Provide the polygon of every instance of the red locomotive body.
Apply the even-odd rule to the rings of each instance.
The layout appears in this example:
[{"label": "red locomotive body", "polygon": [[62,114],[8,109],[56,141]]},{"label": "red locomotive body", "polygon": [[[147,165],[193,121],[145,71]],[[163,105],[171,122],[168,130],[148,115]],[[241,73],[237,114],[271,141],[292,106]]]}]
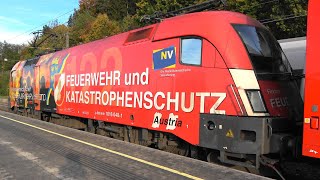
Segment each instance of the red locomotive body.
[{"label": "red locomotive body", "polygon": [[318,21],[320,17],[319,6],[320,8],[320,1],[314,0],[309,0],[308,9],[308,17],[307,40],[306,63],[305,90],[305,94],[304,101],[305,99],[304,114],[304,118],[303,141],[303,155],[313,157],[320,158],[320,140],[319,119],[320,115],[319,108],[320,97],[317,89],[319,86],[319,75],[320,71],[318,66],[319,64],[319,54],[317,51],[320,45],[320,34],[319,36],[320,26],[318,25]]},{"label": "red locomotive body", "polygon": [[[224,11],[215,11],[189,14],[166,19],[156,24],[64,50],[19,63],[12,69],[10,91],[12,109],[26,110],[32,114],[38,114],[45,120],[60,118],[65,122],[74,119],[84,124],[75,127],[83,128],[109,136],[145,145],[152,145],[162,149],[177,149],[180,154],[198,153],[201,148],[211,157],[211,152],[218,151],[220,161],[233,164],[239,164],[250,167],[258,167],[261,155],[276,153],[289,149],[288,145],[294,131],[292,119],[299,119],[301,102],[296,85],[286,75],[291,73],[291,69],[278,43],[266,28],[256,21],[242,14]],[[252,164],[244,163],[243,159],[254,159]]]}]

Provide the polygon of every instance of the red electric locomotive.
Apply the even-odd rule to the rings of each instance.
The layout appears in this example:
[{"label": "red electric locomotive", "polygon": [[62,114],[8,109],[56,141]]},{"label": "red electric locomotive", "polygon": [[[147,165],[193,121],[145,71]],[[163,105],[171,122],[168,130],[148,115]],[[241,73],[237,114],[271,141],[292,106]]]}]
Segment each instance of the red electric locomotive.
[{"label": "red electric locomotive", "polygon": [[317,89],[320,83],[319,80],[319,75],[320,71],[318,67],[319,63],[318,61],[320,57],[319,53],[317,51],[320,45],[320,26],[318,25],[318,21],[320,17],[319,6],[320,8],[320,1],[314,0],[309,0],[308,9],[308,17],[307,40],[306,63],[305,88],[305,95],[304,99],[305,103],[304,110],[304,118],[303,141],[303,155],[307,156],[312,157],[320,158],[320,140],[319,119],[320,115],[319,108],[320,97]]},{"label": "red electric locomotive", "polygon": [[210,11],[182,15],[166,19],[158,23],[117,35],[17,63],[11,71],[10,86],[11,110],[26,111],[30,114],[38,115],[41,119],[90,131],[131,142],[148,146],[153,146],[164,150],[194,157],[202,153],[206,153],[208,160],[212,160],[216,151],[221,162],[249,167],[259,167],[260,160],[271,154],[283,154],[294,149],[296,121],[302,120],[302,103],[297,85],[290,77],[291,68],[278,43],[268,30],[256,20],[239,13],[223,11]]}]

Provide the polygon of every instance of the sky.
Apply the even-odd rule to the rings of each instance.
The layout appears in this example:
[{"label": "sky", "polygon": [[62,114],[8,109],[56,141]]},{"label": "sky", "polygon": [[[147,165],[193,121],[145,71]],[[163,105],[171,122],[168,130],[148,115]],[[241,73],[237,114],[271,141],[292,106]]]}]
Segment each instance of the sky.
[{"label": "sky", "polygon": [[0,0],[0,43],[5,41],[12,44],[27,44],[31,40],[33,36],[32,32],[34,31],[41,30],[43,26],[57,19],[60,24],[67,22],[74,9],[78,9],[79,5],[79,0]]}]

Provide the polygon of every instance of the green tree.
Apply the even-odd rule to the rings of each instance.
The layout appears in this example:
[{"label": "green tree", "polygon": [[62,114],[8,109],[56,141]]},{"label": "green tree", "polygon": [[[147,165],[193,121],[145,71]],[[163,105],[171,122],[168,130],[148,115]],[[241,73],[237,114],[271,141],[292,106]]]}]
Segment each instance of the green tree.
[{"label": "green tree", "polygon": [[[8,86],[10,77],[10,71],[14,64],[19,61],[19,54],[21,48],[23,48],[19,45],[15,45],[4,42],[5,43],[0,42],[0,68],[1,66],[0,75],[0,96],[8,96]],[[5,58],[8,61],[4,61]]]},{"label": "green tree", "polygon": [[138,12],[137,12],[139,16],[154,14],[156,12],[161,12],[166,13],[166,12],[175,10],[181,7],[181,3],[178,2],[178,0],[156,0],[152,1],[146,0],[140,0],[137,4],[138,8],[139,8]]},{"label": "green tree", "polygon": [[105,14],[99,14],[92,24],[92,28],[91,29],[86,37],[85,42],[88,42],[106,37],[107,36],[111,36],[116,34],[120,32],[120,28],[116,22],[109,19],[107,15]]},{"label": "green tree", "polygon": [[137,9],[136,2],[137,4],[138,0],[94,0],[94,2],[87,3],[87,4],[91,4],[90,13],[91,11],[94,16],[98,16],[100,14],[107,14],[108,16],[111,20],[122,21],[125,17],[130,15],[131,16],[135,14]]},{"label": "green tree", "polygon": [[123,32],[135,29],[141,27],[140,17],[137,15],[135,15],[131,16],[129,15],[125,17],[124,18],[119,24],[120,24],[120,28],[122,32]]},{"label": "green tree", "polygon": [[[137,14],[140,17],[142,17],[146,15],[152,15],[156,13],[165,13],[176,10],[203,2],[207,1],[205,0],[155,0],[151,1],[147,0],[140,0],[137,4],[138,9]],[[141,25],[144,25],[142,22]]]},{"label": "green tree", "polygon": [[[270,28],[270,29],[276,37],[276,38],[281,39],[303,36],[307,35],[306,34],[306,26],[307,20],[306,16],[307,12],[307,1],[305,0],[282,0],[275,4],[271,7],[272,12],[270,13],[269,14],[270,20],[267,20],[263,21],[266,26]],[[266,8],[262,9],[266,10]]]},{"label": "green tree", "polygon": [[35,53],[35,48],[33,47],[29,44],[29,45],[23,48],[22,49],[20,53],[20,59],[23,60],[29,59],[34,57],[36,52]]},{"label": "green tree", "polygon": [[243,13],[252,17],[258,20],[270,29],[277,39],[281,39],[294,37],[305,36],[306,32],[306,24],[307,4],[307,0],[286,0],[270,1],[248,0],[228,0],[228,9],[234,11]]},{"label": "green tree", "polygon": [[77,44],[86,42],[87,37],[91,29],[92,25],[92,23],[95,19],[95,18],[89,11],[86,11],[82,12],[78,12],[76,15],[73,26],[71,26],[70,37],[70,45],[72,46],[77,45]]},{"label": "green tree", "polygon": [[86,12],[90,11],[91,15],[92,14],[95,12],[95,8],[94,8],[96,4],[96,0],[79,0],[79,12]]},{"label": "green tree", "polygon": [[39,48],[41,50],[47,50],[64,49],[66,46],[66,36],[68,32],[69,34],[69,29],[67,26],[63,25],[58,25],[56,26],[51,28],[46,31],[43,31],[43,35],[41,37],[38,41],[39,43],[43,42],[42,43]]},{"label": "green tree", "polygon": [[[2,69],[2,67],[2,63],[4,64],[3,69],[5,71],[11,70],[11,69],[16,62],[19,61],[20,58],[20,54],[19,53],[22,47],[23,46],[19,45],[10,44],[6,42],[2,43],[0,41],[0,64]],[[6,63],[5,61],[4,63],[4,59],[7,59]]]},{"label": "green tree", "polygon": [[4,73],[0,75],[0,96],[8,96],[9,93],[8,92],[10,75],[10,71],[4,71]]},{"label": "green tree", "polygon": [[259,12],[259,7],[260,1],[258,0],[228,0],[227,3],[227,10],[229,10],[242,13],[250,16],[254,18],[257,18],[257,15],[262,12]]}]

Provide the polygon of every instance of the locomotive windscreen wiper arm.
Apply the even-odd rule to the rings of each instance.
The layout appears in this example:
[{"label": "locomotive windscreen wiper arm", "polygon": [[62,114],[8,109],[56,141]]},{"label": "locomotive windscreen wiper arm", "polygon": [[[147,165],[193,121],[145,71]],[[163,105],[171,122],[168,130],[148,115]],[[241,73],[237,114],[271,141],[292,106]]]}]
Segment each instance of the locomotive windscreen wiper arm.
[{"label": "locomotive windscreen wiper arm", "polygon": [[278,78],[282,80],[293,80],[305,78],[305,74],[297,74],[290,72],[283,72],[281,73],[256,73],[258,77],[259,76],[276,78],[278,79]]}]

